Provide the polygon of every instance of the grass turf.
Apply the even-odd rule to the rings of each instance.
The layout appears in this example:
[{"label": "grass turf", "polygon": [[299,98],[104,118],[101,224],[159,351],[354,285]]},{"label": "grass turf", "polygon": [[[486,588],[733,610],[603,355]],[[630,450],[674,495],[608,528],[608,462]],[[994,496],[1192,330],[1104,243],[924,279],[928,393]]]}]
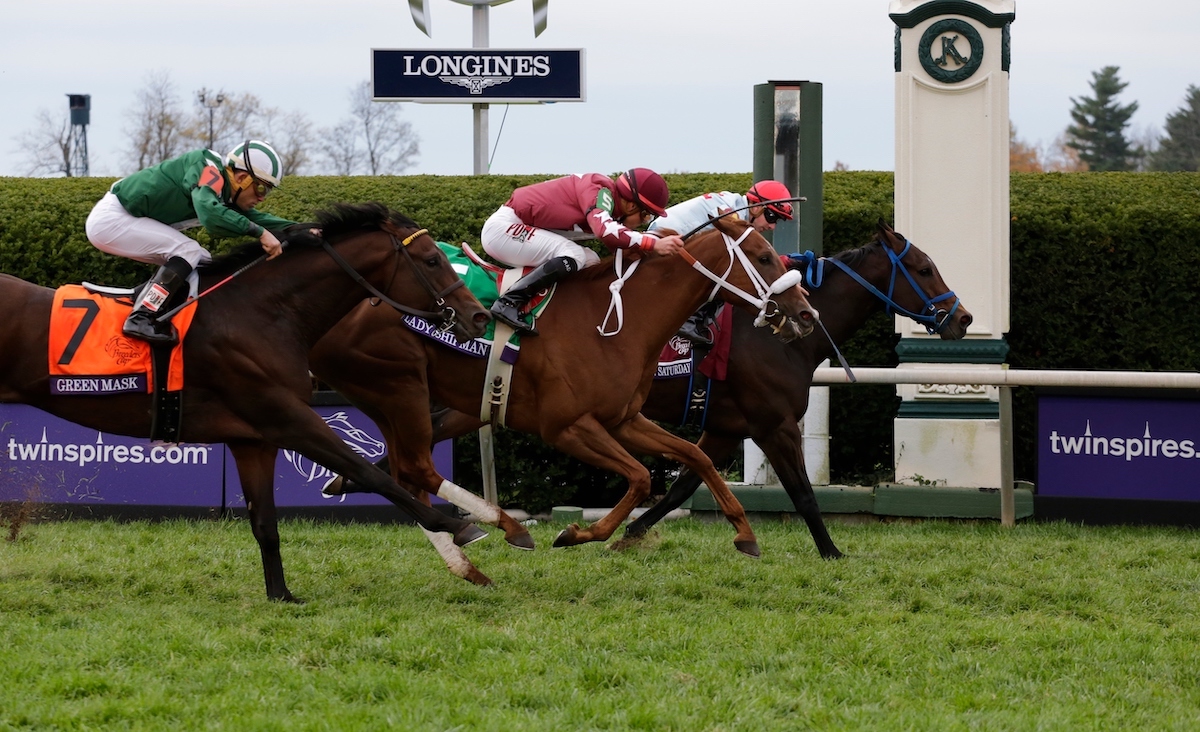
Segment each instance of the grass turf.
[{"label": "grass turf", "polygon": [[762,560],[736,554],[728,525],[670,521],[638,549],[618,554],[598,545],[550,550],[556,526],[534,526],[537,552],[509,550],[497,534],[467,552],[498,584],[480,589],[448,574],[417,528],[284,522],[281,531],[289,585],[306,605],[272,604],[265,599],[258,550],[244,521],[148,523],[76,522],[27,524],[0,553],[0,729],[554,729],[741,730],[842,729],[1193,729],[1200,725],[1200,624],[1197,620],[1200,544],[1192,531],[1161,528],[1085,528],[1061,524],[1025,524],[1006,531],[992,523],[906,522],[830,526],[846,560],[819,560],[804,524],[758,523]]}]

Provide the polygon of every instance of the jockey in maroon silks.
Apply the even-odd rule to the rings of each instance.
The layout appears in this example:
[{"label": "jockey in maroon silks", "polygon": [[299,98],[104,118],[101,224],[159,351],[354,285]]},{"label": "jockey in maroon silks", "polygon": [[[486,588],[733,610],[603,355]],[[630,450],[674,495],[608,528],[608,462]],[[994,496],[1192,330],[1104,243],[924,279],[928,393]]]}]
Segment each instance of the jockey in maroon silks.
[{"label": "jockey in maroon silks", "polygon": [[511,266],[537,266],[494,302],[492,316],[523,332],[536,335],[536,330],[522,319],[520,311],[534,295],[571,273],[600,262],[597,253],[572,241],[572,232],[585,232],[580,238],[598,239],[612,249],[628,249],[665,255],[673,254],[684,246],[680,236],[660,236],[634,230],[664,213],[669,197],[667,184],[660,175],[647,168],[634,168],[613,179],[600,174],[572,175],[519,188],[484,224],[481,237],[484,250],[492,257]]}]

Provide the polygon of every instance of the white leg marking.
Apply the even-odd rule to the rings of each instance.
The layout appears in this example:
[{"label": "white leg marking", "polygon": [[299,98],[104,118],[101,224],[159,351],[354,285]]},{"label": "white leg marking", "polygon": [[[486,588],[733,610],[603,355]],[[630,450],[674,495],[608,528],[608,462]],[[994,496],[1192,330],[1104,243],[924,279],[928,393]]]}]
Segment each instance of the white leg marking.
[{"label": "white leg marking", "polygon": [[447,532],[432,532],[421,527],[427,538],[443,559],[447,567],[454,575],[464,579],[468,578],[469,571],[474,567],[460,547],[456,546],[453,541],[453,536]]},{"label": "white leg marking", "polygon": [[460,508],[465,510],[477,517],[480,521],[489,525],[498,526],[501,519],[502,509],[488,502],[481,497],[443,478],[436,495]]}]

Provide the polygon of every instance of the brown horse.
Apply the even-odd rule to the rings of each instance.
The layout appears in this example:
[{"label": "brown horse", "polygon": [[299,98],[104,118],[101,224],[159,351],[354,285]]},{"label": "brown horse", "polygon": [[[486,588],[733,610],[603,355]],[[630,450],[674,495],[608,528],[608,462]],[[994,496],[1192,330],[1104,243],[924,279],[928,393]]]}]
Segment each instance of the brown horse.
[{"label": "brown horse", "polygon": [[[284,579],[273,491],[273,475],[278,448],[288,449],[382,491],[395,487],[389,476],[354,453],[309,406],[311,387],[307,354],[315,343],[372,291],[407,309],[438,307],[441,318],[463,338],[481,335],[491,317],[463,284],[434,240],[413,222],[379,204],[336,207],[317,216],[325,241],[307,232],[308,225],[286,233],[291,243],[282,257],[245,270],[232,282],[200,300],[183,348],[187,383],[182,392],[183,441],[227,444],[235,458],[253,533],[260,547],[267,594],[270,599],[294,601]],[[48,368],[48,328],[54,290],[0,274],[0,312],[7,314],[0,328],[0,401],[25,403],[89,428],[131,436],[149,436],[151,428],[151,396],[144,394],[93,396],[50,395]],[[464,545],[485,535],[478,527],[432,509],[411,497],[398,503],[428,530],[453,534],[455,544]],[[202,289],[240,269],[262,251],[255,243],[200,269]]]},{"label": "brown horse", "polygon": [[[547,444],[591,464],[622,474],[629,482],[628,492],[608,516],[585,529],[572,524],[555,539],[555,547],[606,540],[633,509],[650,494],[650,473],[630,452],[659,455],[687,464],[713,491],[726,517],[736,527],[735,546],[745,553],[758,556],[757,542],[741,507],[707,457],[692,444],[665,431],[638,413],[650,389],[658,355],[666,342],[714,289],[713,281],[688,261],[725,274],[726,285],[753,292],[756,278],[763,297],[756,302],[783,338],[791,339],[811,331],[815,317],[794,277],[783,280],[785,268],[769,244],[743,221],[720,220],[716,228],[692,238],[680,256],[646,258],[620,291],[625,317],[623,327],[609,338],[598,331],[609,307],[613,268],[602,264],[581,271],[560,284],[549,307],[538,320],[539,337],[523,339],[510,390],[506,426],[540,436]],[[448,484],[434,471],[429,453],[433,435],[429,415],[431,398],[465,414],[460,435],[478,428],[487,362],[459,353],[411,331],[394,313],[362,306],[321,341],[310,355],[314,374],[337,389],[376,421],[387,438],[391,468],[400,483],[454,501],[467,491],[443,492]],[[455,547],[439,547],[452,571],[476,583],[488,582]],[[326,488],[329,493],[374,491],[348,476]],[[721,287],[721,299],[746,305],[738,293]],[[476,498],[467,506],[473,510],[483,500]],[[763,283],[776,283],[767,293]]]},{"label": "brown horse", "polygon": [[[787,344],[760,335],[741,314],[735,314],[727,381],[712,381],[704,429],[698,445],[716,464],[724,464],[747,437],[753,439],[768,459],[797,510],[805,520],[822,558],[842,557],[826,530],[804,463],[799,425],[807,409],[813,372],[822,361],[835,355],[830,340],[841,345],[881,308],[909,316],[943,339],[962,339],[973,319],[943,280],[933,260],[882,221],[874,243],[841,253],[827,262],[808,262],[806,281],[812,302],[820,310],[829,338],[822,334]],[[613,548],[624,548],[642,539],[651,526],[690,497],[701,483],[695,474],[684,470],[674,482],[664,498],[627,526],[624,536]],[[678,424],[689,398],[687,379],[657,380],[641,411],[651,419]]]}]

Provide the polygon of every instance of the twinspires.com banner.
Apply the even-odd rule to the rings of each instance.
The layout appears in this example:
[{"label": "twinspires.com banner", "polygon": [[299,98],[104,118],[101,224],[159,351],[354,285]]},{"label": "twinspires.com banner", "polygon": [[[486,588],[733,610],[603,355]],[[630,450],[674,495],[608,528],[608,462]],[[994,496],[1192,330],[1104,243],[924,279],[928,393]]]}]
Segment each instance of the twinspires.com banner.
[{"label": "twinspires.com banner", "polygon": [[[179,506],[220,509],[246,506],[233,458],[222,444],[166,444],[106,433],[77,425],[26,405],[0,404],[0,502],[25,502],[85,505]],[[334,474],[292,451],[280,450],[275,470],[275,497],[277,506],[388,505],[386,499],[368,493],[328,498],[320,490]],[[319,406],[313,408],[355,452],[373,463],[386,453],[382,437],[373,421],[351,406]],[[452,449],[449,440],[434,447],[435,466],[442,475],[452,480]]]},{"label": "twinspires.com banner", "polygon": [[1052,396],[1041,396],[1038,400],[1038,475],[1037,492],[1041,495],[1067,497],[1154,500],[1200,501],[1200,401]]}]

